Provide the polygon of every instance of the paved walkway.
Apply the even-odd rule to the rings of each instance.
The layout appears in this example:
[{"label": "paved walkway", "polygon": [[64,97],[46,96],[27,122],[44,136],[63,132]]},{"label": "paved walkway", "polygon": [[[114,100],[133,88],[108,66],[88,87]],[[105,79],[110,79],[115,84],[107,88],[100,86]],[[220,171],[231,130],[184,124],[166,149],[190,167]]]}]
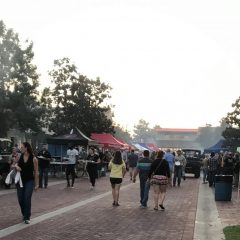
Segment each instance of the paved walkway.
[{"label": "paved walkway", "polygon": [[237,198],[237,190],[233,190],[232,201],[224,202],[215,202],[214,197],[214,189],[205,184],[201,184],[201,180],[189,177],[186,181],[183,181],[180,188],[169,188],[167,194],[167,198],[165,203],[166,211],[153,211],[153,203],[152,192],[150,192],[149,209],[139,209],[139,183],[131,183],[128,178],[125,179],[120,193],[120,207],[112,207],[112,203],[111,190],[108,177],[98,179],[96,188],[93,192],[89,188],[89,181],[86,179],[76,179],[75,189],[65,189],[66,184],[65,180],[59,179],[51,179],[48,189],[40,189],[34,193],[32,203],[32,217],[30,225],[25,225],[22,221],[15,189],[0,191],[0,239],[42,239],[46,240],[51,239],[89,239],[93,240],[98,239],[110,240],[115,239],[140,239],[189,240],[220,240],[224,239],[223,233],[222,229],[226,226],[240,224],[240,217],[239,215],[240,203]]},{"label": "paved walkway", "polygon": [[173,188],[168,190],[165,206],[167,211],[153,211],[153,204],[152,193],[150,193],[149,209],[139,209],[139,183],[132,183],[127,179],[125,179],[120,195],[120,207],[112,207],[112,200],[109,181],[108,178],[101,178],[98,183],[95,191],[89,191],[89,184],[87,179],[77,179],[76,185],[76,189],[65,189],[65,183],[63,183],[51,186],[47,189],[42,189],[33,194],[32,219],[30,226],[22,223],[20,211],[15,194],[10,194],[0,195],[0,236],[3,239],[45,239],[102,239],[106,240],[119,239],[139,239],[192,240],[194,235],[194,230],[196,213],[198,196],[199,180],[192,178],[188,178],[182,184],[181,188]]}]

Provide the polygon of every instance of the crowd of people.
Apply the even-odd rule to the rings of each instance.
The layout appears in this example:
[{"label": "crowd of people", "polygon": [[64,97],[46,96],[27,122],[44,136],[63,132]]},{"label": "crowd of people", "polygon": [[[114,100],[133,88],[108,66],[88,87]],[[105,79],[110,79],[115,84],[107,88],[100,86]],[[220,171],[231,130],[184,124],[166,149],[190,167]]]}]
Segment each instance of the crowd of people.
[{"label": "crowd of people", "polygon": [[[167,187],[180,187],[182,179],[185,180],[185,169],[187,161],[181,150],[177,150],[176,154],[168,149],[164,152],[160,150],[151,154],[148,150],[144,150],[141,154],[136,154],[133,150],[128,154],[119,150],[112,154],[109,152],[104,153],[92,147],[88,151],[86,158],[87,165],[86,167],[91,185],[90,189],[94,189],[96,180],[99,176],[99,167],[107,166],[109,172],[110,182],[112,190],[113,206],[116,207],[120,206],[119,202],[120,190],[121,184],[125,176],[127,171],[129,171],[129,178],[134,184],[139,174],[140,192],[140,208],[147,208],[150,188],[153,188],[154,198],[154,210],[165,210],[164,202],[166,197]],[[16,184],[18,200],[22,214],[25,223],[29,225],[31,213],[31,198],[34,189],[43,188],[48,188],[48,183],[49,167],[51,159],[51,154],[47,149],[47,145],[43,145],[41,150],[35,155],[29,142],[23,142],[20,149],[14,146],[10,161],[9,183],[18,175],[18,180],[14,180]],[[234,175],[234,185],[238,187],[240,165],[239,154],[233,154],[228,152],[217,154],[213,153],[205,155],[202,161],[203,179],[203,183],[209,183],[209,187],[214,186],[216,174],[227,174]],[[74,188],[76,173],[76,164],[79,158],[80,153],[73,145],[69,145],[67,152],[66,176],[67,188]]]}]

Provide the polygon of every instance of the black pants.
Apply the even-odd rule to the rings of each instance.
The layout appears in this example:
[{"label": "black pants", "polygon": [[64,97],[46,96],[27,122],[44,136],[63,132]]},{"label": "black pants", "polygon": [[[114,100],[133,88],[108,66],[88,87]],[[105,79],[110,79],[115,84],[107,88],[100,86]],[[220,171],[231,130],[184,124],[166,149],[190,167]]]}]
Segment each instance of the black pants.
[{"label": "black pants", "polygon": [[209,169],[208,175],[209,187],[214,186],[215,186],[215,179],[216,171],[214,170],[215,171],[210,171]]},{"label": "black pants", "polygon": [[88,164],[87,167],[87,171],[89,175],[90,181],[93,187],[95,186],[95,182],[98,174],[97,171],[97,165],[95,164]]},{"label": "black pants", "polygon": [[68,164],[66,168],[66,172],[67,186],[70,186],[69,174],[70,176],[70,173],[72,178],[72,182],[71,186],[72,186],[74,185],[75,177],[75,164]]}]

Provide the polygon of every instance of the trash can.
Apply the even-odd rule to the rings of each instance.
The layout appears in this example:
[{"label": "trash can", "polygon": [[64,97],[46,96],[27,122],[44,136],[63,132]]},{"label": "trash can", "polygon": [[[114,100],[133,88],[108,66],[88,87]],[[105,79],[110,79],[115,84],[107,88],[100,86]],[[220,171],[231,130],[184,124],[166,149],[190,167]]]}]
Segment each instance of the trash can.
[{"label": "trash can", "polygon": [[232,193],[232,189],[233,175],[215,175],[215,201],[231,201]]}]

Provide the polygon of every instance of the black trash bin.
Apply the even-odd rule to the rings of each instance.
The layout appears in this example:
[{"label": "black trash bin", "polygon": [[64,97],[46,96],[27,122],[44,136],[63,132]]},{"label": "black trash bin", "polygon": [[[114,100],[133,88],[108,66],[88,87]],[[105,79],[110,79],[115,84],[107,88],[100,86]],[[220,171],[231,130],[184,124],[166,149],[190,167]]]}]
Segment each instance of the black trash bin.
[{"label": "black trash bin", "polygon": [[232,189],[233,175],[215,175],[215,201],[231,201],[232,193]]}]

